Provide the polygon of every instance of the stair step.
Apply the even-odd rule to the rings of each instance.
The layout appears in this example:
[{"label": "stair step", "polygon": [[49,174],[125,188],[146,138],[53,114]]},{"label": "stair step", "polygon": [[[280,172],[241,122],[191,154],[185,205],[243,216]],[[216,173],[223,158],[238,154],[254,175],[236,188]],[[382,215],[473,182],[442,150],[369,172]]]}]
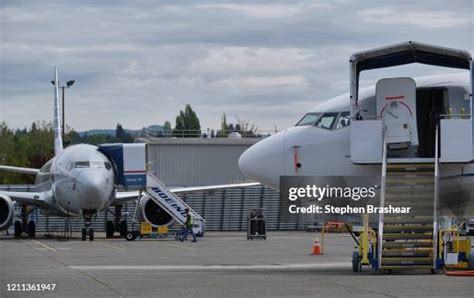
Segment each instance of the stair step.
[{"label": "stair step", "polygon": [[428,232],[433,231],[433,225],[384,225],[384,233],[391,233],[414,232]]},{"label": "stair step", "polygon": [[384,242],[382,246],[385,250],[385,248],[391,249],[390,248],[396,249],[413,248],[432,248],[433,244],[432,241],[424,240],[422,241],[400,241]]},{"label": "stair step", "polygon": [[392,163],[388,163],[387,165],[387,169],[400,169],[408,171],[416,171],[417,169],[421,171],[430,170],[434,170],[434,163],[418,163],[408,164]]},{"label": "stair step", "polygon": [[431,239],[433,238],[432,233],[386,233],[384,232],[383,236],[383,240],[402,240],[425,239]]},{"label": "stair step", "polygon": [[389,186],[398,186],[396,185],[405,186],[418,186],[433,185],[434,183],[434,179],[427,178],[423,179],[417,178],[413,178],[399,177],[401,178],[393,179],[395,178],[390,178],[386,180],[386,185]]},{"label": "stair step", "polygon": [[412,212],[416,212],[420,210],[422,211],[427,210],[431,210],[432,213],[433,211],[433,202],[429,201],[425,201],[405,200],[399,200],[397,201],[386,201],[386,206],[391,205],[394,207],[412,207],[411,213]]},{"label": "stair step", "polygon": [[382,257],[382,266],[387,265],[403,265],[401,266],[408,265],[431,265],[433,261],[434,260],[430,257],[424,257],[418,258],[412,257],[414,258],[396,257],[392,257],[386,258]]},{"label": "stair step", "polygon": [[392,171],[386,173],[387,177],[391,177],[390,178],[394,177],[399,177],[416,178],[414,179],[419,178],[434,177],[434,173],[431,171],[419,171],[421,172],[413,171],[406,172],[400,171]]},{"label": "stair step", "polygon": [[385,196],[385,200],[390,199],[405,199],[410,200],[408,199],[425,200],[429,200],[432,204],[433,202],[433,193],[428,193],[421,194],[416,192],[402,193],[388,193],[386,192]]},{"label": "stair step", "polygon": [[432,195],[434,192],[434,186],[433,184],[425,185],[420,185],[416,184],[412,185],[408,184],[393,184],[391,185],[387,183],[386,186],[385,192],[388,193],[409,192],[413,192],[425,194],[431,193]]},{"label": "stair step", "polygon": [[384,223],[390,224],[393,223],[407,224],[424,223],[433,223],[433,215],[421,216],[395,216],[385,215],[384,218]]},{"label": "stair step", "polygon": [[432,257],[432,251],[430,250],[422,251],[418,250],[414,250],[398,251],[384,250],[382,253],[382,257],[405,257],[409,258],[420,257]]},{"label": "stair step", "polygon": [[386,269],[397,270],[397,269],[402,270],[411,269],[409,270],[422,269],[433,269],[433,266],[431,265],[413,265],[407,266],[409,265],[401,266],[397,266],[392,265],[388,266],[381,266],[381,269]]}]

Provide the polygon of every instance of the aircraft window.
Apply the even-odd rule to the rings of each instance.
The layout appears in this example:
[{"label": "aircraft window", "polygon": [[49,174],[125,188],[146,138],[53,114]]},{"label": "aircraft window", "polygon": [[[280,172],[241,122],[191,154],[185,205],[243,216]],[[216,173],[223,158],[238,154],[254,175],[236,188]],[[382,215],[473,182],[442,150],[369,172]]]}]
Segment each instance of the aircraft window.
[{"label": "aircraft window", "polygon": [[331,129],[334,122],[338,114],[339,113],[325,113],[318,121],[316,124],[316,127],[327,129]]},{"label": "aircraft window", "polygon": [[105,166],[104,162],[100,161],[92,161],[91,163],[91,167],[94,168],[104,168]]},{"label": "aircraft window", "polygon": [[88,161],[85,161],[81,162],[76,162],[75,164],[75,168],[88,168],[90,167],[90,163]]},{"label": "aircraft window", "polygon": [[308,113],[295,125],[298,126],[307,126],[314,125],[319,117],[320,117],[321,113]]},{"label": "aircraft window", "polygon": [[109,162],[105,162],[105,165],[106,169],[110,171],[112,167],[110,163]]},{"label": "aircraft window", "polygon": [[350,125],[350,113],[348,112],[342,112],[337,122],[335,129],[338,129],[346,127]]}]

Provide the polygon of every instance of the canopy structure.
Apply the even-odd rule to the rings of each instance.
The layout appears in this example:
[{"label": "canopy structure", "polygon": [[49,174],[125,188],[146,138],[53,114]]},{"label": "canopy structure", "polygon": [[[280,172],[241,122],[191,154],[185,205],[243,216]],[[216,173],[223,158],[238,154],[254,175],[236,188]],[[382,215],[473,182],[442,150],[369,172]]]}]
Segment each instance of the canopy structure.
[{"label": "canopy structure", "polygon": [[430,65],[461,69],[472,70],[472,57],[470,53],[466,51],[437,46],[410,41],[407,42],[355,53],[351,57],[350,61],[351,65],[351,101],[357,104],[358,98],[359,73],[365,70],[375,69],[414,63],[420,63]]}]

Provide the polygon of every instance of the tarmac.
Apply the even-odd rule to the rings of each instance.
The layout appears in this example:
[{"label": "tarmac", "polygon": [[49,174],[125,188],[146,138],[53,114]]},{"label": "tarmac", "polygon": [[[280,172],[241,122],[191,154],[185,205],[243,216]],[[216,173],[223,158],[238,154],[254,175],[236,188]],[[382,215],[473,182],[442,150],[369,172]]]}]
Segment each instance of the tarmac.
[{"label": "tarmac", "polygon": [[[293,232],[269,232],[267,240],[247,240],[244,232],[209,232],[196,243],[176,241],[172,238],[139,240],[128,242],[123,239],[105,239],[105,235],[98,234],[95,241],[80,241],[78,236],[68,241],[60,241],[52,239],[14,239],[4,236],[0,240],[0,297],[79,296],[112,296],[197,297],[413,297],[474,297],[474,277],[450,277],[443,274],[432,275],[427,271],[397,272],[387,275],[374,274],[368,266],[360,273],[353,273],[350,261],[355,243],[348,234],[327,234],[323,244],[323,255],[310,255],[314,239],[319,233]],[[7,284],[56,284],[54,291],[7,291]]]}]

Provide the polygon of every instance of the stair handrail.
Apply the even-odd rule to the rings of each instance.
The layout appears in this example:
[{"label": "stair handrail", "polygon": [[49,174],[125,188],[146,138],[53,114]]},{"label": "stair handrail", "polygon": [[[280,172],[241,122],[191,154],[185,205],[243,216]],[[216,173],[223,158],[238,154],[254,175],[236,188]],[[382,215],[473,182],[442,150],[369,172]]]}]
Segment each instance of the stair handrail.
[{"label": "stair handrail", "polygon": [[[387,131],[383,130],[383,140],[382,163],[381,185],[380,198],[380,207],[383,208],[385,204],[385,196],[386,180],[387,158],[387,147],[386,132]],[[382,264],[382,256],[383,230],[384,214],[379,212],[378,233],[378,250],[377,248],[378,267],[380,268]]]},{"label": "stair handrail", "polygon": [[435,130],[435,156],[434,160],[435,164],[434,175],[434,192],[433,213],[434,211],[433,218],[433,269],[437,269],[436,268],[438,249],[438,213],[439,191],[439,134],[438,132],[439,128],[437,123]]}]

